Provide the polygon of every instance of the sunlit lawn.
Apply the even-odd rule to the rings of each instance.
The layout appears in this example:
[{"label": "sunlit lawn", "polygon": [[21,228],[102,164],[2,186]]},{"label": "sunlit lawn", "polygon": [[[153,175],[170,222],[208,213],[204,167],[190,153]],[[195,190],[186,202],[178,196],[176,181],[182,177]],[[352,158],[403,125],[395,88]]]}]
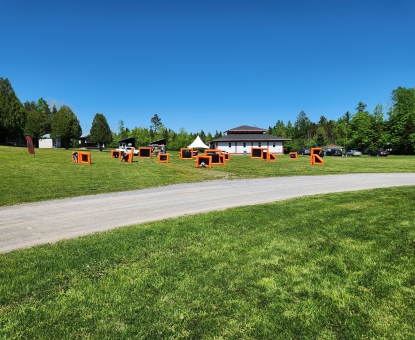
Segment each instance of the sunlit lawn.
[{"label": "sunlit lawn", "polygon": [[0,206],[28,202],[100,193],[140,189],[178,183],[203,181],[217,179],[251,178],[258,177],[303,175],[318,175],[348,173],[377,172],[415,172],[415,156],[391,156],[384,158],[380,158],[364,156],[360,157],[325,157],[325,166],[310,166],[308,156],[301,156],[295,161],[290,159],[287,155],[277,156],[278,162],[267,162],[245,156],[232,156],[225,166],[218,165],[210,169],[197,169],[193,160],[180,160],[177,152],[171,152],[170,164],[158,164],[155,156],[151,159],[135,158],[134,163],[124,163],[110,157],[110,151],[91,151],[92,157],[92,165],[84,165],[71,163],[71,154],[73,150],[55,149],[36,149],[36,156],[29,155],[26,148],[7,147],[0,146]]},{"label": "sunlit lawn", "polygon": [[[413,216],[414,187],[408,187],[323,195],[179,218],[125,228],[0,255],[0,339],[413,339],[415,335],[413,316],[415,308],[415,224]],[[356,164],[365,160],[352,159]]]}]

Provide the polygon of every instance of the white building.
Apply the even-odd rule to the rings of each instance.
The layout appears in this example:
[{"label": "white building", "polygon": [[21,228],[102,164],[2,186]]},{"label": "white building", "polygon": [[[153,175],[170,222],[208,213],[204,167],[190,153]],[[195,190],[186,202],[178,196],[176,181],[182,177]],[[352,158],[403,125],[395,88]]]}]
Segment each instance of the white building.
[{"label": "white building", "polygon": [[225,135],[209,142],[209,147],[212,149],[218,149],[233,154],[251,154],[251,148],[255,147],[268,148],[270,153],[275,154],[284,154],[284,142],[291,140],[289,139],[266,134],[268,130],[244,125],[225,131]]},{"label": "white building", "polygon": [[47,134],[40,138],[39,139],[39,148],[61,148],[61,141],[56,139],[54,140],[51,139],[49,134]]}]

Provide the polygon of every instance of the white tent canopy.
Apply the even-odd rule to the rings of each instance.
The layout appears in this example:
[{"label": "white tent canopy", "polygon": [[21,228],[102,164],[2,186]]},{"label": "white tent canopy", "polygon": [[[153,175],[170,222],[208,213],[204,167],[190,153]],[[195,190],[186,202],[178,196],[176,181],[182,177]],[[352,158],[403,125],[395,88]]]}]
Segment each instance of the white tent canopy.
[{"label": "white tent canopy", "polygon": [[205,144],[204,144],[202,140],[201,140],[199,136],[197,136],[195,140],[194,139],[193,143],[188,146],[188,148],[206,148],[204,149],[210,148]]}]

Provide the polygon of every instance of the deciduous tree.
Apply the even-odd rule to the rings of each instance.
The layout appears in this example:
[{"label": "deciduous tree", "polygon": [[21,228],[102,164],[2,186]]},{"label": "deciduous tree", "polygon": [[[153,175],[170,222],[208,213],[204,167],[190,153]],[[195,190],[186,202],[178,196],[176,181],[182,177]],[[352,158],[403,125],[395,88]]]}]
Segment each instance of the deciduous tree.
[{"label": "deciduous tree", "polygon": [[25,135],[30,135],[36,144],[36,141],[46,133],[45,126],[46,117],[44,113],[37,110],[31,110],[27,112],[27,116],[26,123],[24,130]]},{"label": "deciduous tree", "polygon": [[392,148],[396,152],[408,154],[409,153],[413,153],[415,149],[414,140],[415,142],[415,88],[409,88],[399,87],[392,91],[392,100],[393,104],[388,113],[389,115],[389,126]]},{"label": "deciduous tree", "polygon": [[57,112],[53,117],[52,124],[51,139],[60,139],[63,144],[65,148],[69,148],[70,143],[71,139],[78,139],[82,134],[82,130],[79,121],[76,116],[70,108],[64,104]]}]

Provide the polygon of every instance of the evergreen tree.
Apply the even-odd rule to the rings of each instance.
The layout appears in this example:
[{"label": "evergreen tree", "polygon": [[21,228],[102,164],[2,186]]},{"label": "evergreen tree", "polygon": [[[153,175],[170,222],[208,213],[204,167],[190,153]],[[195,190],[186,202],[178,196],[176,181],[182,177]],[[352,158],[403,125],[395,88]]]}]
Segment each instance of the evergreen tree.
[{"label": "evergreen tree", "polygon": [[28,112],[33,110],[37,110],[37,107],[35,102],[34,101],[28,102],[30,101],[26,101],[23,105],[27,113]]},{"label": "evergreen tree", "polygon": [[349,130],[350,128],[350,121],[352,116],[351,115],[349,111],[345,111],[347,112],[343,115],[342,120],[344,124],[344,129],[345,137],[344,148],[347,149],[348,137],[349,136],[350,136]]},{"label": "evergreen tree", "polygon": [[107,145],[112,142],[112,133],[108,124],[106,118],[103,114],[97,113],[94,117],[91,127],[90,134],[90,140],[99,143],[100,147],[100,151],[102,151],[103,145],[106,144]]},{"label": "evergreen tree", "polygon": [[44,116],[45,129],[45,133],[50,133],[51,131],[52,112],[51,111],[48,104],[47,103],[43,98],[40,98],[37,103],[36,106],[36,110],[40,113],[43,118]]},{"label": "evergreen tree", "polygon": [[365,103],[361,102],[359,102],[358,105],[359,106],[355,109],[359,112],[361,112],[365,111],[365,110],[367,106]]},{"label": "evergreen tree", "polygon": [[7,78],[4,79],[0,77],[0,135],[8,137],[15,138],[22,136],[24,128],[26,121],[26,111],[24,107],[16,95],[13,89],[11,84]]},{"label": "evergreen tree", "polygon": [[297,117],[297,119],[294,124],[294,145],[292,145],[296,148],[301,148],[305,146],[309,146],[311,137],[310,139],[310,131],[311,123],[309,119],[304,111],[301,111]]},{"label": "evergreen tree", "polygon": [[154,134],[154,136],[157,135],[157,134],[159,130],[162,126],[162,124],[161,120],[157,114],[156,114],[151,118],[150,122],[151,122],[150,130],[152,130]]},{"label": "evergreen tree", "polygon": [[119,128],[118,138],[121,140],[125,139],[130,137],[130,131],[129,129],[124,127],[124,121],[122,120],[121,119],[118,123],[118,130]]}]

